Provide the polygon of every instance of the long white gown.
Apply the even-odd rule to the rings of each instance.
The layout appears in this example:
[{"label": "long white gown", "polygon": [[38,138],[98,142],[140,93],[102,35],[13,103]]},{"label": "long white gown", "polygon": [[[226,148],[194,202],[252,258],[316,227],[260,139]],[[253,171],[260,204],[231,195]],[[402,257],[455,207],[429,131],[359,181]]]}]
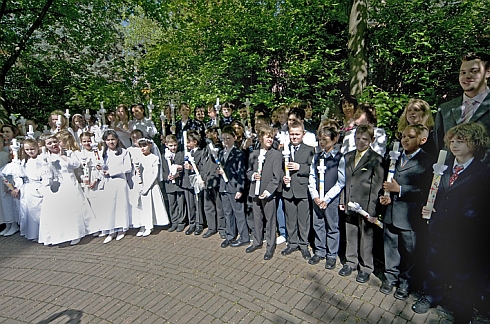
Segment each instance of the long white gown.
[{"label": "long white gown", "polygon": [[140,165],[141,182],[135,179],[132,194],[137,196],[131,199],[133,206],[132,223],[132,227],[138,228],[143,226],[147,229],[153,229],[153,225],[164,226],[169,224],[169,218],[165,206],[162,193],[159,186],[158,181],[160,165],[160,159],[152,153],[146,156],[140,154],[135,161]]},{"label": "long white gown", "polygon": [[99,191],[96,200],[92,201],[92,207],[95,213],[98,217],[99,230],[104,231],[111,234],[117,231],[126,231],[129,226],[129,222],[131,215],[131,207],[129,201],[129,190],[126,177],[126,174],[130,173],[132,168],[130,156],[126,150],[122,148],[122,153],[117,156],[115,151],[107,150],[107,156],[104,160],[104,164],[108,167],[109,177],[104,177],[99,186]]},{"label": "long white gown", "polygon": [[46,184],[45,180],[47,176],[50,183],[46,186],[42,186],[41,194],[44,196],[40,217],[39,242],[45,245],[56,244],[81,238],[88,234],[97,231],[96,224],[96,217],[85,196],[78,182],[74,172],[80,165],[78,159],[69,151],[66,162],[61,156],[54,154],[44,154],[40,156],[43,159],[47,157],[49,170],[43,174],[43,184]]},{"label": "long white gown", "polygon": [[40,220],[41,208],[43,200],[43,196],[39,193],[42,185],[42,179],[43,165],[39,158],[29,158],[26,162],[22,162],[25,174],[24,183],[20,190],[21,195],[20,198],[20,213],[19,217],[20,229],[20,235],[25,237],[26,239],[37,240],[39,236]]}]

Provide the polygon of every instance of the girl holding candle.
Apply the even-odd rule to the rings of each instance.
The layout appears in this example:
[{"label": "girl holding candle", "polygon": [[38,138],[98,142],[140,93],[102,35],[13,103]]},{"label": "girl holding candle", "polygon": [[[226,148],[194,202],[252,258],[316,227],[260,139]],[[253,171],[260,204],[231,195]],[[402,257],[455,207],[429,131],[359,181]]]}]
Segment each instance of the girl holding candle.
[{"label": "girl holding candle", "polygon": [[128,125],[130,131],[137,129],[141,130],[145,137],[153,138],[158,132],[155,125],[151,119],[145,117],[145,109],[143,104],[135,104],[131,106],[131,111],[133,115],[134,119],[129,121]]},{"label": "girl holding candle", "polygon": [[138,142],[141,152],[139,163],[139,176],[140,184],[135,183],[135,186],[133,190],[137,190],[139,197],[137,207],[133,206],[132,223],[132,227],[140,229],[136,236],[141,236],[145,237],[151,234],[154,225],[163,226],[168,225],[169,221],[162,194],[158,182],[160,166],[160,158],[151,152],[154,143],[150,140],[142,138]]},{"label": "girl holding candle", "polygon": [[40,158],[38,158],[40,151],[37,141],[30,139],[26,139],[23,143],[22,160],[21,165],[23,168],[25,176],[25,180],[19,179],[24,184],[20,189],[20,214],[19,218],[20,228],[20,235],[29,240],[33,240],[38,241],[39,233],[41,206],[43,198],[39,191],[42,185],[41,181],[42,177],[43,166]]},{"label": "girl holding candle", "polygon": [[82,170],[81,175],[81,181],[82,185],[85,189],[85,194],[90,203],[92,204],[93,199],[97,199],[98,195],[97,188],[98,190],[98,185],[101,179],[101,175],[96,166],[101,162],[97,159],[98,155],[94,153],[93,148],[94,148],[94,144],[92,140],[94,137],[93,133],[87,132],[83,132],[80,136],[80,140],[82,147],[81,151],[76,151],[75,155],[81,163]]},{"label": "girl holding candle", "polygon": [[81,238],[91,232],[91,225],[87,224],[87,220],[94,220],[95,216],[78,183],[74,170],[80,167],[80,163],[76,157],[70,154],[66,155],[66,151],[61,149],[59,139],[53,135],[46,138],[45,145],[48,151],[44,157],[46,164],[43,171],[41,193],[44,199],[40,215],[39,242],[45,245],[53,244],[53,245],[68,241],[71,241],[71,245],[78,244]]},{"label": "girl holding candle", "polygon": [[318,263],[326,258],[325,269],[334,269],[336,265],[336,261],[338,254],[340,240],[339,219],[339,202],[340,192],[345,185],[345,160],[342,154],[335,147],[339,137],[339,133],[335,127],[323,127],[318,132],[318,142],[322,152],[315,154],[310,172],[309,183],[309,191],[314,203],[313,207],[314,211],[313,216],[313,228],[315,232],[315,247],[314,254],[307,263],[314,265]]},{"label": "girl holding candle", "polygon": [[75,134],[73,130],[68,124],[68,120],[64,115],[64,113],[60,110],[55,110],[50,113],[50,116],[48,122],[48,123],[51,128],[49,133],[54,134],[61,130],[66,129],[74,136],[75,136]]},{"label": "girl holding candle", "polygon": [[103,165],[97,165],[97,170],[102,172],[103,178],[100,190],[100,198],[97,203],[92,204],[96,214],[100,216],[99,222],[100,229],[109,234],[103,243],[108,243],[114,239],[115,233],[117,233],[116,240],[121,240],[124,236],[130,222],[131,208],[129,201],[129,187],[126,179],[127,175],[132,169],[131,160],[128,152],[122,146],[117,134],[114,130],[108,130],[103,134],[104,146],[102,155]]}]

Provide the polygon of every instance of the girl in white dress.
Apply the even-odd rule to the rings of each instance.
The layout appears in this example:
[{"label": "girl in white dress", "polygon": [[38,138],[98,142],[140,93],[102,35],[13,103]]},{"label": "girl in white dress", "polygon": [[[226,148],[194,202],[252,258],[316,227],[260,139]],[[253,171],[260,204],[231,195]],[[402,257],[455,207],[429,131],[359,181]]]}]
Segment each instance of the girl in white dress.
[{"label": "girl in white dress", "polygon": [[128,112],[127,110],[127,106],[123,104],[119,104],[116,110],[116,114],[113,127],[117,133],[120,141],[121,141],[125,148],[129,148],[131,145],[129,125],[128,126],[129,120]]},{"label": "girl in white dress", "polygon": [[21,164],[24,170],[25,176],[23,180],[23,185],[20,189],[20,214],[19,218],[20,226],[20,235],[25,237],[26,239],[38,241],[39,233],[41,206],[43,198],[39,190],[42,185],[42,179],[43,165],[40,158],[38,158],[40,151],[37,141],[30,139],[26,139],[23,143],[23,158]]},{"label": "girl in white dress", "polygon": [[99,186],[100,192],[98,202],[92,204],[96,214],[100,216],[99,228],[109,234],[104,241],[104,243],[110,242],[114,237],[117,231],[116,241],[122,239],[129,226],[131,214],[131,208],[129,202],[129,191],[126,178],[127,174],[131,172],[132,167],[130,157],[127,151],[123,149],[117,134],[114,130],[108,130],[103,134],[104,146],[102,155],[103,161],[103,166],[98,165],[97,169],[101,171],[104,178]]},{"label": "girl in white dress", "polygon": [[142,153],[137,161],[135,166],[137,177],[135,182],[133,191],[138,193],[137,205],[133,206],[132,227],[141,228],[135,236],[146,236],[150,235],[154,225],[164,226],[169,224],[169,220],[164,203],[163,196],[158,182],[159,180],[160,158],[151,152],[153,144],[151,140],[142,138],[138,140],[138,145]]},{"label": "girl in white dress", "polygon": [[40,218],[39,243],[46,245],[53,244],[53,245],[68,241],[73,245],[78,244],[81,238],[90,233],[90,224],[85,223],[89,220],[93,222],[95,216],[86,199],[77,180],[74,170],[80,167],[80,163],[76,157],[68,150],[61,149],[57,136],[48,136],[44,142],[48,152],[40,156],[44,165],[44,171],[42,177],[43,184],[41,193],[44,198],[41,210]]}]

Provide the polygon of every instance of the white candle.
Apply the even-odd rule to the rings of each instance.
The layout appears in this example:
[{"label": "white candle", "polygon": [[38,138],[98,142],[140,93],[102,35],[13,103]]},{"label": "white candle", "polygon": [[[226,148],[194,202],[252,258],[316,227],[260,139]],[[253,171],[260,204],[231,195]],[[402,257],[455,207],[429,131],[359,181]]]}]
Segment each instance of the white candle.
[{"label": "white candle", "polygon": [[[263,164],[265,160],[265,152],[264,154],[260,153],[258,159],[258,170],[257,172],[261,177]],[[256,181],[255,188],[255,195],[258,196],[260,195],[260,187],[261,181],[260,179]]]},{"label": "white candle", "polygon": [[65,112],[66,115],[69,115],[69,109],[66,109]]},{"label": "white candle", "polygon": [[219,106],[219,98],[217,98],[216,101],[216,106]]},{"label": "white candle", "polygon": [[324,163],[324,159],[322,158],[319,159],[320,164],[318,168],[319,174],[319,190],[320,200],[324,200],[324,182],[325,171],[326,169]]},{"label": "white candle", "polygon": [[103,102],[104,101],[100,102],[100,109],[103,110],[104,108]]},{"label": "white candle", "polygon": [[86,109],[85,114],[88,115],[90,114],[89,109]]},{"label": "white candle", "polygon": [[[401,144],[397,141],[395,141],[393,147],[392,151],[390,153],[390,163],[386,182],[392,182],[394,175],[396,167],[396,162],[401,154],[398,152],[399,148],[399,144]],[[390,195],[390,191],[386,190],[384,192],[384,196],[388,196]]]},{"label": "white candle", "polygon": [[[284,146],[284,148],[282,152],[284,158],[285,168],[285,176],[288,178],[290,178],[290,171],[288,167],[289,160],[290,154],[290,152],[288,146]],[[286,184],[287,189],[288,188],[290,188],[290,183]]]},{"label": "white candle", "polygon": [[152,105],[152,99],[150,99],[150,103],[148,104]]},{"label": "white candle", "polygon": [[437,164],[442,165],[444,165],[447,155],[447,151],[443,150],[440,150],[437,162]]},{"label": "white candle", "polygon": [[33,129],[33,125],[29,125],[29,133],[34,133]]}]

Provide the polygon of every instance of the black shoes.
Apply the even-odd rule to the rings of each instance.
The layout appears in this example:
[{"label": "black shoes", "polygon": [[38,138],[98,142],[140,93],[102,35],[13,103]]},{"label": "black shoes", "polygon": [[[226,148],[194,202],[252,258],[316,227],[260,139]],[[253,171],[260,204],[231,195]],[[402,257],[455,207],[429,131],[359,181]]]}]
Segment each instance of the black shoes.
[{"label": "black shoes", "polygon": [[297,248],[291,248],[289,245],[287,248],[282,251],[281,250],[281,255],[285,256],[288,255],[289,255],[295,251],[299,249]]},{"label": "black shoes", "polygon": [[181,232],[185,229],[185,225],[183,224],[179,224],[177,227],[176,232]]},{"label": "black shoes", "polygon": [[203,227],[201,226],[197,226],[195,230],[194,235],[201,235],[203,231]]},{"label": "black shoes", "polygon": [[185,232],[186,235],[190,235],[195,232],[196,227],[194,226],[196,225],[190,225],[188,229]]},{"label": "black shoes", "polygon": [[218,233],[220,234],[220,238],[222,239],[226,239],[226,234],[223,232]]},{"label": "black shoes", "polygon": [[342,276],[347,277],[345,276],[350,276],[353,270],[349,265],[345,264],[341,270],[339,271],[339,275]]},{"label": "black shoes", "polygon": [[397,299],[402,300],[406,300],[409,296],[409,291],[403,288],[397,288],[394,294],[394,297]]},{"label": "black shoes", "polygon": [[230,245],[233,247],[239,247],[244,246],[250,244],[250,242],[249,241],[245,241],[236,240],[232,241]]},{"label": "black shoes", "polygon": [[262,248],[262,245],[250,245],[248,248],[247,246],[246,253],[251,253],[257,250]]},{"label": "black shoes", "polygon": [[360,283],[364,283],[368,281],[370,277],[370,274],[360,270],[359,269],[358,274],[356,277],[356,281]]},{"label": "black shoes", "polygon": [[382,293],[388,295],[391,293],[393,289],[393,285],[389,283],[387,282],[389,281],[384,281],[381,286],[379,290]]},{"label": "black shoes", "polygon": [[273,252],[271,251],[267,251],[264,256],[264,260],[271,260],[273,256]]},{"label": "black shoes", "polygon": [[431,308],[431,304],[429,300],[424,296],[422,296],[411,306],[413,307],[411,307],[414,312],[419,314],[423,314],[427,313],[430,308]]},{"label": "black shoes", "polygon": [[207,230],[206,233],[204,233],[202,237],[204,238],[208,238],[217,233],[217,231],[215,231]]},{"label": "black shoes", "polygon": [[326,269],[330,270],[335,269],[336,265],[336,258],[332,258],[334,257],[330,258],[327,258],[325,266],[325,270]]},{"label": "black shoes", "polygon": [[230,246],[230,242],[231,241],[225,240],[221,243],[221,248],[226,248]]},{"label": "black shoes", "polygon": [[311,266],[312,265],[318,264],[321,260],[325,259],[325,257],[321,257],[315,254],[308,260],[308,262]]},{"label": "black shoes", "polygon": [[170,227],[169,227],[167,231],[170,232],[174,232],[177,228],[178,226],[175,224],[174,224]]},{"label": "black shoes", "polygon": [[305,249],[301,249],[301,253],[303,258],[308,261],[311,257],[311,255],[307,248]]}]

